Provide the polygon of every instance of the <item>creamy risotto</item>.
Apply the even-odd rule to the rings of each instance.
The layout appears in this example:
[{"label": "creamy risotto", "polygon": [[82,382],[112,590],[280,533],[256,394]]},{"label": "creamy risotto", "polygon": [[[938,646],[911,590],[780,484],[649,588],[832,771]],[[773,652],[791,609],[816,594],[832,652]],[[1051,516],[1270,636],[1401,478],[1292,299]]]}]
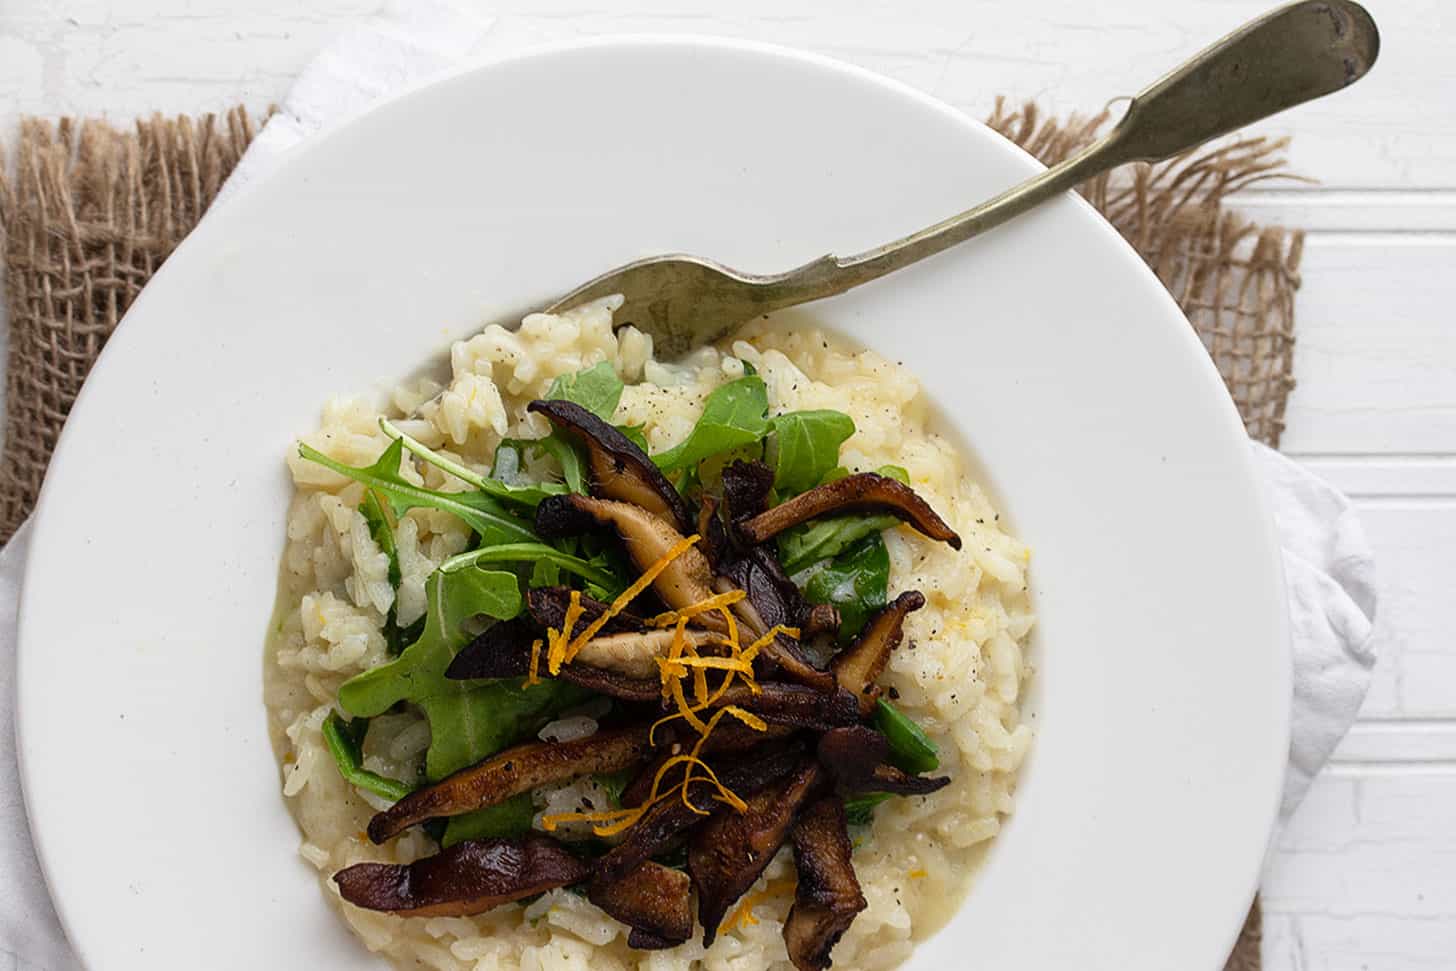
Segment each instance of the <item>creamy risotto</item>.
[{"label": "creamy risotto", "polygon": [[[612,299],[556,316],[533,314],[515,332],[495,326],[452,346],[448,387],[425,379],[397,389],[385,404],[359,397],[329,400],[320,425],[286,459],[296,487],[288,517],[278,605],[266,650],[266,702],[282,774],[282,790],[302,830],[300,852],[363,945],[403,967],[451,971],[702,968],[717,971],[792,968],[783,930],[796,894],[796,841],[786,838],[744,896],[734,899],[711,947],[698,926],[686,942],[651,951],[628,947],[629,926],[604,913],[580,887],[557,886],[469,915],[453,904],[410,917],[344,902],[335,873],[359,863],[409,864],[440,850],[441,825],[407,826],[376,846],[370,822],[407,793],[490,751],[442,737],[453,721],[378,677],[345,706],[339,689],[431,637],[428,615],[437,569],[484,545],[473,527],[447,506],[395,504],[335,468],[369,469],[401,434],[421,451],[404,451],[397,482],[452,496],[477,492],[457,470],[499,483],[498,504],[530,525],[534,483],[556,507],[574,500],[563,483],[573,444],[531,447],[554,431],[550,416],[526,408],[584,373],[624,385],[603,419],[659,459],[695,436],[712,393],[744,378],[761,378],[769,428],[809,435],[791,460],[788,440],[731,448],[729,457],[775,463],[775,497],[783,500],[790,479],[842,466],[826,477],[893,469],[960,539],[959,550],[892,519],[880,535],[888,561],[888,601],[905,590],[923,593],[924,605],[903,617],[903,635],[878,677],[879,698],[934,745],[934,775],[950,782],[928,794],[858,799],[848,795],[853,868],[864,903],[832,950],[833,966],[874,971],[909,958],[915,941],[938,928],[962,899],[979,856],[1012,810],[1016,775],[1032,736],[1018,709],[1031,670],[1024,649],[1034,620],[1027,592],[1028,549],[1011,536],[951,442],[930,430],[928,402],[914,376],[898,364],[815,330],[754,326],[674,363],[655,360],[651,340],[631,327],[612,329]],[[623,773],[594,773],[535,787],[514,797],[524,827],[603,852],[626,834],[592,835],[608,819],[632,821],[620,807]],[[531,709],[507,727],[530,734],[501,742],[569,744],[604,734],[624,707],[610,697],[581,692]],[[864,572],[830,557],[821,562],[783,564],[814,601],[837,606],[842,624],[861,623]],[[469,565],[497,581],[508,570],[523,588],[550,583],[610,602],[618,589],[542,562]],[[811,423],[772,425],[775,415],[848,415],[837,456],[814,458]],[[685,494],[713,491],[725,461],[713,457],[668,474]],[[600,572],[623,571],[621,551],[571,540],[557,545]],[[542,677],[571,650],[555,629],[532,644],[531,677]],[[728,644],[705,631],[703,655],[739,659],[750,635]],[[804,631],[804,656],[820,668],[842,646],[829,632],[814,649]],[[477,638],[490,622],[489,611],[461,619],[459,637]],[[688,708],[693,706],[693,671],[682,669]],[[681,606],[664,599],[639,615]],[[679,715],[673,729],[696,738]],[[451,708],[450,719],[481,717]],[[658,642],[672,640],[671,617]],[[760,699],[743,690],[750,711]]]}]

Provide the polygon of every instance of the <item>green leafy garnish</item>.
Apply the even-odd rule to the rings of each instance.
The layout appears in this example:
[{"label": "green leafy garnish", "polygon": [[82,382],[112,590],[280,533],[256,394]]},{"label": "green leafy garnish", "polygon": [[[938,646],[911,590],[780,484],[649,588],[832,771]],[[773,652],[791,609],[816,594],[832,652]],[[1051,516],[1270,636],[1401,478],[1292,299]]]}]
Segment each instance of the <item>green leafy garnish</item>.
[{"label": "green leafy garnish", "polygon": [[582,495],[588,492],[585,475],[585,466],[579,446],[567,439],[557,430],[545,438],[538,440],[537,444],[555,458],[562,468],[562,475],[568,490]]},{"label": "green leafy garnish", "polygon": [[603,361],[589,368],[570,374],[559,375],[551,384],[545,397],[549,400],[566,400],[581,406],[603,420],[610,422],[624,389],[624,384],[610,363]]},{"label": "green leafy garnish", "polygon": [[[609,362],[603,361],[592,367],[570,374],[560,375],[552,383],[545,397],[549,400],[566,400],[581,406],[605,421],[610,421],[622,394],[624,385]],[[545,438],[525,443],[544,449],[561,464],[563,478],[570,491],[583,494],[587,493],[584,462],[581,447],[560,432],[555,430]]]},{"label": "green leafy garnish", "polygon": [[[397,596],[402,576],[393,527],[377,492],[371,489],[366,491],[358,509],[368,525],[371,536],[388,558],[388,579]],[[390,606],[387,612],[383,630],[390,656],[397,656],[408,643],[397,621],[397,599]]]},{"label": "green leafy garnish", "polygon": [[874,811],[877,806],[892,797],[887,793],[864,793],[845,799],[844,806],[847,822],[851,825],[868,825],[872,820]]},{"label": "green leafy garnish", "polygon": [[401,581],[401,572],[393,529],[376,492],[372,490],[366,490],[359,508],[369,528],[371,536],[388,558],[388,578],[392,586],[397,589]]},{"label": "green leafy garnish", "polygon": [[433,508],[448,512],[460,519],[479,535],[483,543],[522,542],[536,541],[536,537],[527,524],[507,511],[498,499],[480,492],[443,493],[410,484],[399,472],[404,446],[402,440],[395,439],[375,463],[362,469],[345,466],[304,443],[299,444],[299,455],[379,492],[387,502],[396,516],[402,516],[411,508]]},{"label": "green leafy garnish", "polygon": [[847,414],[832,410],[811,410],[787,413],[773,418],[768,454],[769,463],[775,470],[774,486],[782,493],[794,494],[806,491],[821,482],[825,475],[836,468],[841,445],[854,434],[855,424]]},{"label": "green leafy garnish", "polygon": [[917,774],[935,770],[939,765],[938,748],[918,725],[887,700],[880,698],[875,715],[875,724],[889,742],[891,762],[905,772]]},{"label": "green leafy garnish", "polygon": [[346,721],[335,712],[331,712],[322,727],[324,741],[343,779],[349,784],[396,802],[414,791],[414,787],[362,768],[362,743],[368,727],[368,719]]},{"label": "green leafy garnish", "polygon": [[887,604],[890,563],[888,551],[879,532],[873,532],[832,560],[825,561],[796,577],[806,600],[813,604],[831,604],[838,609],[841,619],[839,638],[842,643],[848,643],[861,632],[869,617]]},{"label": "green leafy garnish", "polygon": [[[490,477],[482,476],[461,464],[429,448],[417,440],[401,431],[386,419],[380,419],[380,426],[389,436],[401,442],[406,449],[423,460],[473,486],[482,492],[495,498],[533,510],[546,496],[568,492],[567,487],[559,483],[523,483],[519,481],[519,466],[510,467],[506,471],[515,473],[514,478],[518,481],[508,481],[504,475],[498,476],[494,466]],[[496,454],[498,464],[502,454],[502,448],[498,446]],[[515,458],[519,463],[519,452],[515,452]]]},{"label": "green leafy garnish", "polygon": [[592,692],[564,681],[549,679],[527,687],[522,679],[464,682],[443,680],[430,695],[415,700],[430,722],[431,743],[426,755],[426,777],[432,782],[492,755],[521,738],[535,733],[562,710],[583,703],[591,697]]},{"label": "green leafy garnish", "polygon": [[686,439],[673,448],[652,457],[654,462],[665,471],[673,471],[691,466],[712,455],[761,440],[769,431],[767,391],[763,380],[754,374],[745,376],[717,387],[706,399],[703,412]]},{"label": "green leafy garnish", "polygon": [[619,431],[645,454],[649,451],[649,445],[644,430],[644,426],[627,426],[616,426]]},{"label": "green leafy garnish", "polygon": [[440,839],[442,849],[467,840],[521,836],[530,831],[535,812],[530,793],[522,793],[503,802],[486,808],[450,818]]},{"label": "green leafy garnish", "polygon": [[[899,524],[900,520],[891,514],[846,514],[815,520],[787,531],[777,539],[780,559],[787,574],[796,574],[815,563],[838,555],[867,536],[880,533]],[[908,484],[908,473],[902,468],[895,466],[883,466],[876,470],[880,474]],[[833,481],[848,473],[835,468],[820,482]]]},{"label": "green leafy garnish", "polygon": [[516,575],[508,572],[482,570],[472,565],[452,571],[437,570],[426,581],[427,609],[423,634],[395,660],[364,672],[346,681],[340,688],[339,701],[344,710],[357,717],[372,717],[383,713],[400,701],[420,702],[432,693],[459,685],[444,678],[445,669],[469,636],[462,626],[467,619],[481,614],[503,620],[517,615],[523,604]]},{"label": "green leafy garnish", "polygon": [[445,561],[440,568],[447,571],[488,563],[523,562],[539,564],[545,562],[577,575],[604,590],[615,590],[619,592],[627,586],[617,575],[586,560],[542,543],[513,543],[492,546],[456,555]]}]

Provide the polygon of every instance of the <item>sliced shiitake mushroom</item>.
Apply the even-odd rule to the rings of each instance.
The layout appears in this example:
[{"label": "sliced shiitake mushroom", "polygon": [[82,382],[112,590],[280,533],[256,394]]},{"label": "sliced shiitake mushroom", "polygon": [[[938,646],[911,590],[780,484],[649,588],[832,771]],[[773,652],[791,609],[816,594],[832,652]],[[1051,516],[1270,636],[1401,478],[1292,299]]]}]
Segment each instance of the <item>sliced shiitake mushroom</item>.
[{"label": "sliced shiitake mushroom", "polygon": [[805,760],[789,779],[746,800],[747,809],[740,813],[731,806],[720,809],[694,831],[689,845],[688,868],[699,897],[699,919],[704,928],[704,947],[711,946],[727,910],[753,885],[783,843],[796,814],[818,791],[824,780],[823,771],[815,760]]},{"label": "sliced shiitake mushroom", "polygon": [[685,533],[692,528],[692,519],[683,498],[646,454],[615,427],[581,406],[565,400],[535,400],[528,405],[528,411],[544,414],[556,428],[572,436],[587,448],[591,493],[598,497],[632,503],[665,520],[679,532]]},{"label": "sliced shiitake mushroom", "polygon": [[524,837],[467,841],[407,865],[375,863],[359,863],[337,872],[333,878],[344,900],[362,908],[404,916],[451,917],[478,915],[498,905],[583,881],[589,874],[589,867],[555,840],[532,834]]},{"label": "sliced shiitake mushroom", "polygon": [[[722,574],[716,582],[716,589],[742,589],[747,597],[733,605],[735,615],[754,638],[759,638],[774,626],[802,628],[811,611],[796,585],[784,574],[778,561],[766,548],[758,547],[722,566]],[[781,634],[759,651],[769,671],[780,670],[792,680],[827,690],[833,683],[833,675],[814,667],[794,638]]]},{"label": "sliced shiitake mushroom", "polygon": [[639,949],[663,949],[681,944],[691,936],[693,923],[690,901],[691,882],[687,873],[646,860],[624,873],[608,879],[599,874],[588,886],[588,899],[609,915],[632,928],[628,946]]},{"label": "sliced shiitake mushroom", "polygon": [[774,481],[774,471],[761,461],[735,460],[723,469],[721,478],[725,511],[730,521],[742,521],[767,510]]},{"label": "sliced shiitake mushroom", "polygon": [[[527,609],[534,621],[543,629],[553,628],[557,630],[563,629],[573,590],[564,586],[530,588],[526,593]],[[639,617],[627,611],[620,611],[609,619],[601,630],[602,634],[626,633],[645,629],[645,622]],[[578,592],[578,602],[582,613],[575,627],[579,630],[593,622],[610,609],[608,604]]]},{"label": "sliced shiitake mushroom", "polygon": [[514,746],[425,788],[419,789],[372,818],[367,831],[372,842],[383,843],[410,826],[432,818],[457,815],[496,804],[538,786],[566,781],[584,774],[604,774],[623,770],[644,759],[650,750],[647,725],[606,731],[567,742],[533,742]]},{"label": "sliced shiitake mushroom", "polygon": [[842,800],[837,795],[828,795],[814,802],[796,820],[791,831],[798,879],[795,900],[784,925],[783,934],[790,959],[798,971],[823,971],[831,966],[830,952],[858,914],[867,907],[851,858],[852,847]]},{"label": "sliced shiitake mushroom", "polygon": [[[533,641],[543,638],[541,632],[530,622],[517,618],[493,626],[462,649],[444,671],[448,678],[462,680],[527,677],[530,672]],[[610,697],[637,702],[653,702],[661,697],[659,678],[637,678],[612,670],[574,661],[561,668],[558,678]],[[537,658],[537,675],[541,678],[549,677],[544,655]]]},{"label": "sliced shiitake mushroom", "polygon": [[853,475],[816,487],[738,524],[738,534],[748,544],[759,544],[799,524],[824,515],[851,512],[882,512],[895,515],[929,538],[945,542],[956,550],[961,546],[961,539],[930,506],[910,488],[894,479],[870,472]]},{"label": "sliced shiitake mushroom", "polygon": [[[548,497],[538,506],[535,523],[537,533],[548,538],[575,535],[595,527],[609,526],[619,535],[629,556],[640,571],[645,571],[658,562],[685,538],[665,520],[629,503],[570,494]],[[697,604],[713,595],[711,568],[705,554],[690,546],[672,561],[654,580],[653,588],[669,607],[679,609]],[[716,614],[709,612],[694,619],[701,626],[722,631],[726,625]]]},{"label": "sliced shiitake mushroom", "polygon": [[831,664],[831,669],[841,688],[851,693],[858,699],[861,713],[867,716],[872,711],[880,692],[875,682],[884,668],[891,653],[902,641],[905,616],[925,605],[925,597],[917,591],[906,591],[872,617],[855,643],[836,657]]},{"label": "sliced shiitake mushroom", "polygon": [[860,712],[855,696],[841,689],[823,691],[808,686],[775,682],[760,682],[758,692],[741,683],[732,685],[711,703],[714,708],[732,705],[751,711],[770,724],[821,731],[852,724],[859,720]]},{"label": "sliced shiitake mushroom", "polygon": [[[698,736],[684,723],[661,725],[655,735],[658,755],[646,762],[623,791],[620,800],[623,807],[638,807],[648,798],[658,772],[666,761],[684,752],[698,741]],[[770,724],[762,731],[730,718],[721,722],[704,742],[701,755],[736,755],[756,749],[760,746],[793,736],[801,729],[791,725]],[[669,775],[664,777],[663,786],[670,787],[681,781],[681,773],[669,768]]]},{"label": "sliced shiitake mushroom", "polygon": [[889,751],[889,744],[883,734],[871,728],[857,725],[832,729],[822,734],[816,744],[819,761],[831,772],[842,792],[880,792],[898,795],[924,795],[938,790],[949,783],[948,777],[930,778],[908,774],[884,761]]},{"label": "sliced shiitake mushroom", "polygon": [[[703,816],[686,803],[680,794],[654,804],[628,829],[622,841],[596,862],[598,878],[617,879],[645,861],[659,855],[673,846],[687,830],[703,820]],[[783,744],[769,743],[729,761],[710,763],[719,782],[729,790],[744,798],[754,795],[787,776],[802,762],[804,749],[801,743],[792,742]],[[715,806],[714,797],[718,790],[698,772],[691,783],[687,797],[694,806],[705,809]],[[668,791],[668,786],[681,785],[682,773],[668,769],[671,778],[664,778],[662,791]],[[647,786],[648,791],[659,767],[653,765]],[[623,805],[636,805],[628,802],[624,794]],[[636,803],[646,797],[645,791]]]},{"label": "sliced shiitake mushroom", "polygon": [[872,775],[875,768],[885,760],[889,750],[888,741],[881,732],[863,725],[853,725],[830,730],[819,736],[816,747],[819,760],[830,772],[839,785],[850,790],[864,789],[862,783]]}]

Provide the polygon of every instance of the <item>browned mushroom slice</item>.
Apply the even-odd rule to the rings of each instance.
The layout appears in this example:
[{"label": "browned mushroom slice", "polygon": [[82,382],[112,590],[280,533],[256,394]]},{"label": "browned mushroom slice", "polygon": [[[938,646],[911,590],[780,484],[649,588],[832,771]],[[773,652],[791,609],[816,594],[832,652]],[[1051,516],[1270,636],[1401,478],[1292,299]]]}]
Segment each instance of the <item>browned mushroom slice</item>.
[{"label": "browned mushroom slice", "polygon": [[730,552],[731,543],[726,527],[718,515],[720,501],[714,496],[706,493],[701,499],[697,520],[697,532],[702,538],[700,545],[710,564],[715,565]]},{"label": "browned mushroom slice", "polygon": [[[528,612],[541,628],[563,629],[573,590],[563,586],[553,586],[528,589],[526,596]],[[624,611],[611,616],[600,633],[607,634],[631,632],[646,629],[642,618]],[[609,605],[578,592],[581,615],[576,625],[578,630],[596,620],[609,609]]]},{"label": "browned mushroom slice", "polygon": [[889,477],[867,472],[849,476],[814,488],[739,524],[739,535],[748,543],[759,544],[794,526],[823,515],[850,512],[882,512],[895,515],[929,538],[945,542],[956,550],[961,546],[960,538],[923,499],[907,486]]},{"label": "browned mushroom slice", "polygon": [[665,520],[681,533],[691,529],[692,521],[683,498],[646,454],[615,427],[575,403],[562,400],[535,400],[528,405],[528,410],[546,415],[553,425],[582,443],[587,450],[591,493],[598,497],[632,503]]},{"label": "browned mushroom slice", "polygon": [[[678,795],[653,804],[627,831],[622,841],[597,861],[596,871],[600,878],[617,879],[645,861],[670,849],[687,830],[703,820],[703,816],[690,807]],[[742,798],[754,795],[787,776],[802,762],[803,745],[796,742],[764,745],[730,762],[712,764],[714,772],[722,785]],[[699,773],[694,778],[688,798],[702,810],[715,806],[713,799],[718,790]],[[678,772],[673,779],[664,779],[662,791],[669,791],[668,786],[681,784],[682,775]]]},{"label": "browned mushroom slice", "polygon": [[865,726],[855,725],[833,729],[819,736],[816,748],[819,760],[830,772],[840,786],[851,791],[863,791],[865,782],[873,775],[875,768],[883,762],[889,751],[888,741],[881,732]]},{"label": "browned mushroom slice", "polygon": [[864,791],[881,792],[904,796],[925,795],[935,792],[949,784],[949,777],[930,777],[911,775],[892,765],[887,763],[876,766],[863,787]]},{"label": "browned mushroom slice", "polygon": [[564,781],[586,774],[604,774],[624,770],[644,758],[650,750],[647,725],[601,732],[567,742],[533,742],[511,747],[476,765],[463,769],[439,782],[413,792],[388,809],[373,816],[367,834],[376,843],[382,843],[408,827],[431,818],[456,815],[490,806],[542,785]]},{"label": "browned mushroom slice", "polygon": [[817,745],[818,758],[834,777],[843,792],[880,792],[901,795],[924,795],[938,790],[948,784],[948,777],[930,778],[908,774],[884,761],[889,749],[888,742],[880,732],[864,726],[848,726],[831,730],[821,735]]},{"label": "browned mushroom slice", "polygon": [[831,668],[841,688],[855,695],[859,702],[861,712],[866,715],[872,711],[880,692],[875,683],[886,664],[891,653],[901,643],[905,616],[925,605],[924,596],[917,591],[906,591],[872,617],[854,644],[836,657],[831,664]]},{"label": "browned mushroom slice", "polygon": [[[533,641],[541,637],[532,624],[506,621],[491,628],[460,651],[444,672],[448,678],[460,680],[527,677],[530,672]],[[574,662],[563,667],[558,678],[604,695],[628,701],[649,702],[659,700],[661,693],[660,679],[654,678],[636,678],[614,671]],[[538,657],[538,677],[547,678],[543,657]]]},{"label": "browned mushroom slice", "polygon": [[741,813],[730,807],[721,808],[695,830],[689,846],[688,868],[699,897],[699,919],[704,928],[704,946],[711,946],[726,912],[755,882],[783,843],[796,814],[818,791],[823,781],[823,772],[816,761],[807,760],[784,782],[747,799],[747,809]]},{"label": "browned mushroom slice", "polygon": [[822,634],[831,635],[837,635],[842,623],[842,619],[839,611],[835,606],[828,604],[816,604],[810,606],[802,623],[801,632],[802,638],[806,640]]},{"label": "browned mushroom slice", "polygon": [[532,641],[541,636],[533,624],[524,618],[519,617],[494,624],[467,644],[452,659],[445,672],[447,678],[461,680],[522,677],[528,673]]},{"label": "browned mushroom slice", "polygon": [[[574,535],[598,526],[612,527],[622,540],[627,553],[639,570],[645,571],[663,559],[684,537],[665,520],[629,503],[570,494],[548,497],[538,506],[535,524],[538,533],[547,538]],[[692,606],[713,596],[712,575],[708,560],[700,550],[689,547],[674,559],[654,580],[653,588],[669,607],[676,609]],[[698,625],[721,631],[727,625],[712,612],[696,617]]]},{"label": "browned mushroom slice", "polygon": [[791,833],[795,854],[798,879],[795,900],[784,925],[783,934],[790,959],[798,971],[823,971],[831,966],[831,951],[855,918],[867,905],[855,873],[851,857],[852,851],[843,804],[839,796],[829,795],[811,804],[794,823]]},{"label": "browned mushroom slice", "polygon": [[807,686],[773,682],[761,682],[757,693],[744,684],[734,684],[713,703],[713,707],[736,706],[753,712],[769,723],[821,731],[852,724],[858,721],[860,713],[855,697],[844,690],[822,691]]},{"label": "browned mushroom slice", "polygon": [[333,878],[344,900],[362,908],[405,916],[468,916],[482,913],[496,906],[584,880],[588,875],[588,867],[556,841],[537,835],[468,841],[407,865],[359,863],[337,872]]},{"label": "browned mushroom slice", "polygon": [[559,676],[564,680],[600,694],[625,701],[640,702],[652,702],[661,698],[661,688],[659,680],[630,677],[617,672],[574,663],[564,666]]},{"label": "browned mushroom slice", "polygon": [[[626,633],[594,638],[586,642],[571,663],[580,663],[619,673],[634,678],[652,679],[660,678],[657,660],[667,656],[677,634],[675,630],[666,629],[635,633]],[[722,636],[712,632],[688,629],[683,632],[684,643],[693,648],[701,655],[721,653],[724,642]]]},{"label": "browned mushroom slice", "polygon": [[589,885],[588,899],[609,915],[632,928],[630,946],[640,949],[661,949],[683,943],[691,936],[693,924],[690,902],[691,880],[685,872],[648,861],[641,863],[625,873],[610,879],[598,874]]},{"label": "browned mushroom slice", "polygon": [[764,462],[735,460],[723,469],[722,482],[724,505],[730,521],[742,521],[766,510],[774,481],[774,472]]},{"label": "browned mushroom slice", "polygon": [[[620,800],[623,807],[634,807],[642,804],[649,795],[657,774],[665,762],[692,747],[698,740],[697,734],[683,724],[669,724],[660,727],[655,736],[659,755],[645,763],[639,772],[622,792]],[[790,737],[801,729],[793,725],[769,724],[762,732],[733,719],[726,719],[720,723],[706,740],[700,755],[733,755],[749,751],[767,743]],[[663,787],[669,787],[681,781],[681,773],[665,777]]]},{"label": "browned mushroom slice", "polygon": [[[736,588],[745,591],[746,597],[733,606],[735,614],[756,640],[774,626],[801,627],[810,610],[796,585],[784,574],[776,558],[764,548],[756,548],[723,568],[724,572],[715,585],[720,590]],[[780,634],[760,651],[760,655],[771,669],[781,670],[793,680],[826,690],[834,683],[831,675],[815,667],[804,654],[793,638]]]}]

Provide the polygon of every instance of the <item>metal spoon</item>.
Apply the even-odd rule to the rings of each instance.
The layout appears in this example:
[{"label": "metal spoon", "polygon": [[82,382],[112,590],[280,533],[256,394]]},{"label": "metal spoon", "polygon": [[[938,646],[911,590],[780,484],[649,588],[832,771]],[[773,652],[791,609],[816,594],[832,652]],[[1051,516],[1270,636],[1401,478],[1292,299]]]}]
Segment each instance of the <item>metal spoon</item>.
[{"label": "metal spoon", "polygon": [[976,207],[909,236],[848,258],[827,256],[780,274],[754,276],[701,257],[677,254],[642,259],[608,271],[547,307],[552,314],[610,294],[622,294],[626,301],[614,317],[619,324],[631,323],[652,336],[658,354],[672,357],[719,338],[755,316],[842,293],[968,240],[1107,170],[1127,162],[1161,160],[1283,110],[1347,87],[1362,77],[1375,62],[1379,47],[1378,29],[1366,9],[1350,0],[1301,0],[1254,19],[1136,95],[1115,129],[1080,153]]}]

